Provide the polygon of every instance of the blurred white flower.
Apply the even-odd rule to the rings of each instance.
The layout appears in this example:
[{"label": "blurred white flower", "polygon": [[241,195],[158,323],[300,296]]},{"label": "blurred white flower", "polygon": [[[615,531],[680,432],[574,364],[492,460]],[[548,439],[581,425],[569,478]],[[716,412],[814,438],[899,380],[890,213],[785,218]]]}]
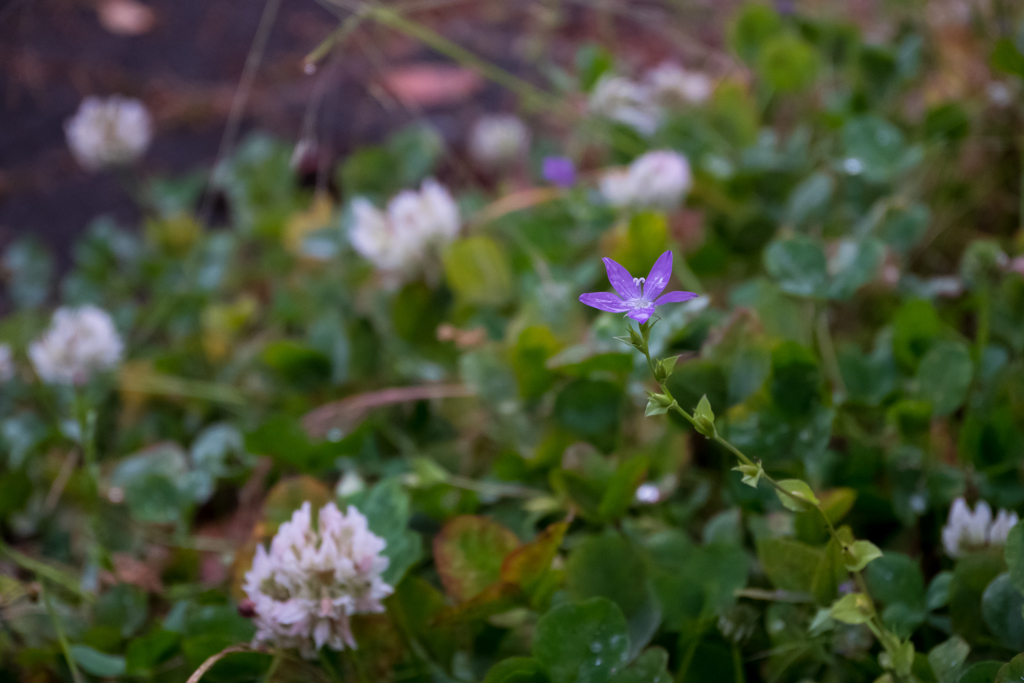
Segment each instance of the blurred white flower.
[{"label": "blurred white flower", "polygon": [[353,223],[350,233],[350,241],[356,252],[373,263],[380,270],[393,275],[406,275],[417,270],[427,255],[430,247],[445,245],[457,236],[461,226],[461,221],[458,207],[448,190],[432,179],[426,179],[422,185],[420,191],[404,190],[390,200],[386,212],[379,210],[364,198],[357,198],[353,203]]},{"label": "blurred white flower", "polygon": [[488,169],[497,169],[503,165],[511,163],[522,157],[529,147],[530,133],[525,123],[516,116],[507,114],[483,116],[476,121],[469,134],[469,152],[476,163]]},{"label": "blurred white flower", "polygon": [[589,97],[589,108],[592,113],[631,127],[643,135],[651,135],[657,130],[662,118],[661,108],[654,102],[650,88],[644,84],[623,77],[605,76],[598,81]]},{"label": "blurred white flower", "polygon": [[16,372],[13,356],[13,352],[11,346],[7,344],[0,344],[0,383],[9,381],[15,376]]},{"label": "blurred white flower", "polygon": [[144,104],[136,99],[114,96],[104,99],[91,96],[83,100],[76,114],[65,123],[65,131],[69,148],[82,168],[92,171],[107,167],[131,163],[143,154],[149,145],[152,137],[151,117]]},{"label": "blurred white flower", "polygon": [[352,505],[343,515],[332,501],[319,511],[317,530],[312,527],[310,502],[305,502],[289,521],[282,524],[271,542],[269,552],[261,545],[257,547],[251,570],[246,574],[244,589],[253,606],[257,631],[253,644],[271,643],[284,648],[297,648],[304,657],[312,657],[324,646],[337,651],[357,647],[350,626],[350,617],[356,614],[384,612],[382,600],[393,592],[393,588],[383,581],[380,574],[388,568],[389,560],[382,553],[387,543],[368,529],[366,518]]},{"label": "blurred white flower", "polygon": [[947,555],[952,558],[959,558],[971,551],[983,548],[988,545],[1004,545],[1009,531],[1019,521],[1016,513],[1000,509],[993,522],[991,508],[986,502],[980,501],[972,513],[963,498],[956,498],[951,507],[947,523],[942,530],[942,542]]},{"label": "blurred white flower", "polygon": [[28,354],[37,374],[44,382],[56,384],[84,384],[93,374],[114,368],[122,358],[123,343],[109,314],[105,311],[93,305],[86,305],[78,308],[59,308],[53,315],[50,327],[29,347]]},{"label": "blurred white flower", "polygon": [[688,104],[699,104],[708,100],[714,89],[714,83],[709,76],[701,72],[689,71],[672,62],[666,62],[648,72],[646,78],[654,100],[662,106],[670,107]]},{"label": "blurred white flower", "polygon": [[692,185],[692,176],[689,164],[685,157],[673,151],[662,150],[649,152],[635,159],[628,167],[607,171],[601,181],[601,191],[606,201],[614,207],[629,207],[639,209],[657,209],[670,211],[675,209]]},{"label": "blurred white flower", "polygon": [[637,503],[647,505],[657,503],[661,497],[661,492],[656,484],[648,482],[639,486],[635,493],[635,499]]}]

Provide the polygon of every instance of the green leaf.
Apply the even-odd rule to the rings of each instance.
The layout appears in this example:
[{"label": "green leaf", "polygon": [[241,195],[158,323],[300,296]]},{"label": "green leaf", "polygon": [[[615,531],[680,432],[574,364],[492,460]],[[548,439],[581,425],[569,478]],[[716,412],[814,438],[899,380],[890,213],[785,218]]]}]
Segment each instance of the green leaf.
[{"label": "green leaf", "polygon": [[776,490],[776,494],[785,508],[796,512],[801,512],[812,509],[820,503],[810,486],[801,480],[793,479],[779,480],[777,483],[780,490]]},{"label": "green leaf", "polygon": [[885,552],[882,556],[868,566],[865,577],[870,593],[875,599],[886,605],[901,603],[916,607],[925,607],[925,592],[923,575],[917,561],[906,555],[894,552]]},{"label": "green leaf", "polygon": [[778,345],[772,352],[772,371],[769,384],[769,390],[776,405],[793,418],[804,418],[811,409],[821,390],[822,376],[814,354],[806,348],[795,342],[787,341]]},{"label": "green leaf", "polygon": [[953,576],[953,572],[949,571],[942,571],[935,575],[928,586],[925,598],[926,609],[934,611],[946,606],[949,602],[949,594],[950,586]]},{"label": "green leaf", "polygon": [[177,651],[180,640],[179,634],[166,630],[156,630],[146,635],[133,638],[129,643],[125,654],[126,666],[126,672],[130,675],[144,675],[154,667],[170,659]]},{"label": "green leaf", "polygon": [[869,541],[863,540],[858,540],[844,550],[844,560],[847,571],[856,572],[860,571],[870,563],[883,555],[879,548]]},{"label": "green leaf", "polygon": [[993,68],[999,71],[1024,78],[1024,55],[1017,47],[1012,39],[1008,38],[1000,38],[996,42],[990,58],[990,63]]},{"label": "green leaf", "polygon": [[890,181],[916,160],[914,156],[908,153],[903,134],[895,125],[875,115],[865,115],[849,120],[842,129],[842,138],[847,157],[842,164],[843,170],[850,175],[861,176],[872,183],[882,183]]},{"label": "green leaf", "polygon": [[950,586],[949,609],[953,630],[970,642],[990,637],[985,621],[982,608],[982,599],[985,590],[996,577],[1007,570],[1001,553],[991,552],[977,552],[961,558],[955,566],[953,579]]},{"label": "green leaf", "polygon": [[397,585],[408,570],[421,559],[423,553],[422,540],[419,534],[409,528],[409,521],[411,514],[409,496],[398,478],[389,478],[381,481],[376,485],[353,496],[348,502],[356,506],[367,518],[369,529],[385,540],[386,544],[383,554],[389,558],[389,565],[382,575],[385,582],[393,586]]},{"label": "green leaf", "polygon": [[935,416],[947,416],[962,405],[966,398],[973,376],[973,362],[968,348],[963,343],[956,341],[939,341],[932,346],[922,359],[918,369],[917,378],[919,397],[932,403]]},{"label": "green leaf", "polygon": [[828,298],[838,300],[846,300],[853,296],[857,290],[874,279],[885,257],[885,246],[880,240],[868,238],[860,240],[841,240],[828,264],[828,269],[833,278],[828,289]]},{"label": "green leaf", "polygon": [[936,678],[938,683],[957,683],[965,662],[970,652],[970,645],[959,636],[955,635],[947,640],[931,649],[926,657]]},{"label": "green leaf", "polygon": [[643,603],[647,596],[646,569],[638,548],[622,536],[612,533],[588,537],[572,549],[566,562],[566,590],[576,601],[596,597],[603,597],[614,601],[626,616],[632,615]]},{"label": "green leaf", "polygon": [[50,283],[54,269],[52,255],[33,238],[24,238],[16,241],[6,248],[0,261],[0,270],[3,274],[7,293],[16,307],[20,309],[36,309],[45,303],[50,291]]},{"label": "green leaf", "polygon": [[602,380],[576,380],[567,385],[555,398],[554,415],[557,422],[569,431],[591,443],[603,451],[609,452],[613,449],[617,439],[623,395],[621,387],[614,383]]},{"label": "green leaf", "polygon": [[888,214],[878,230],[879,237],[888,245],[897,251],[905,253],[917,245],[927,232],[928,226],[931,219],[931,213],[927,206],[920,204],[913,204],[905,208],[891,210]]},{"label": "green leaf", "polygon": [[797,296],[817,298],[824,298],[828,292],[828,284],[827,259],[819,241],[806,236],[797,236],[786,239],[778,240],[771,243],[764,252],[765,269],[777,282],[782,291]]},{"label": "green leaf", "polygon": [[870,598],[860,593],[851,593],[841,598],[832,605],[830,613],[832,618],[838,621],[849,624],[860,624],[868,622],[871,618],[872,611]]},{"label": "green leaf", "polygon": [[812,45],[796,35],[782,34],[769,39],[763,46],[758,57],[758,72],[772,87],[781,92],[794,92],[806,89],[814,83],[820,67],[820,60]]},{"label": "green leaf", "polygon": [[982,611],[985,622],[989,629],[1004,646],[1019,652],[1024,650],[1024,596],[1013,585],[1009,574],[1005,573],[995,578],[985,590],[982,596]]},{"label": "green leaf", "polygon": [[765,574],[777,589],[812,594],[816,569],[821,564],[824,554],[822,550],[789,538],[772,538],[759,541],[757,545],[757,554]]},{"label": "green leaf", "polygon": [[118,677],[126,673],[126,662],[124,657],[101,652],[87,645],[72,645],[70,649],[71,654],[75,661],[83,670],[92,675],[104,678]]},{"label": "green leaf", "polygon": [[892,341],[894,354],[898,363],[909,370],[914,370],[927,352],[942,329],[941,320],[930,302],[923,300],[911,300],[903,304],[897,311],[893,319],[894,332]]},{"label": "green leaf", "polygon": [[800,228],[807,224],[822,220],[832,199],[835,183],[832,176],[820,172],[816,172],[805,179],[795,187],[789,197],[787,205],[787,213],[788,221],[796,228]]},{"label": "green leaf", "polygon": [[401,169],[400,183],[403,187],[418,184],[432,173],[444,151],[445,144],[442,136],[433,126],[422,122],[415,122],[398,131],[389,138],[387,146],[393,157],[399,161]]},{"label": "green leaf", "polygon": [[730,41],[733,48],[744,61],[751,62],[756,58],[765,44],[773,37],[784,31],[782,19],[774,9],[766,5],[755,3],[749,3],[742,6],[732,28]]},{"label": "green leaf", "polygon": [[518,383],[521,395],[528,400],[539,398],[552,386],[556,376],[547,366],[547,361],[557,353],[559,346],[557,339],[548,327],[538,325],[525,328],[520,334],[512,354],[511,364]]},{"label": "green leaf", "polygon": [[434,538],[433,551],[438,573],[447,593],[461,602],[470,599],[498,580],[504,558],[519,546],[519,541],[513,532],[500,524],[486,517],[465,515],[451,519]]},{"label": "green leaf", "polygon": [[346,196],[367,195],[379,200],[385,199],[400,188],[402,180],[401,163],[394,153],[382,146],[368,146],[357,150],[347,156],[338,171],[338,181]]},{"label": "green leaf", "polygon": [[610,683],[671,683],[672,679],[667,669],[669,657],[667,652],[663,648],[654,647],[645,651],[625,669],[613,676]]},{"label": "green leaf", "polygon": [[709,359],[695,359],[679,364],[666,382],[667,388],[679,405],[689,410],[698,405],[703,396],[707,396],[711,405],[724,409],[728,404],[728,380],[721,364]]},{"label": "green leaf", "polygon": [[536,659],[529,657],[512,657],[495,664],[488,672],[482,683],[547,683],[548,678],[541,663]]},{"label": "green leaf", "polygon": [[1024,654],[1018,654],[1009,662],[1002,666],[999,670],[993,683],[1018,683],[1024,680]]},{"label": "green leaf", "polygon": [[533,656],[545,666],[553,683],[608,683],[614,675],[626,665],[629,649],[629,639],[625,617],[615,603],[605,598],[599,597],[576,604],[566,604],[553,608],[538,621],[532,647]]},{"label": "green leaf", "polygon": [[509,301],[515,294],[513,277],[506,250],[501,247],[491,238],[483,235],[476,235],[456,241],[450,245],[443,255],[445,273],[448,284],[459,300],[469,304],[492,306],[499,306]]},{"label": "green leaf", "polygon": [[601,500],[599,510],[601,517],[609,522],[615,522],[623,517],[632,503],[636,490],[643,482],[647,475],[649,460],[646,456],[640,455],[629,458],[620,464],[604,493]]},{"label": "green leaf", "polygon": [[1014,586],[1019,591],[1024,593],[1024,524],[1017,523],[1009,532],[1004,549],[1005,561],[1008,567],[1009,575]]},{"label": "green leaf", "polygon": [[549,572],[553,561],[568,529],[568,522],[558,522],[550,525],[529,542],[522,545],[506,557],[502,564],[500,575],[501,581],[518,585],[530,595]]},{"label": "green leaf", "polygon": [[997,680],[1000,671],[1004,664],[999,661],[989,660],[975,663],[967,667],[960,677],[955,683],[989,683]]}]

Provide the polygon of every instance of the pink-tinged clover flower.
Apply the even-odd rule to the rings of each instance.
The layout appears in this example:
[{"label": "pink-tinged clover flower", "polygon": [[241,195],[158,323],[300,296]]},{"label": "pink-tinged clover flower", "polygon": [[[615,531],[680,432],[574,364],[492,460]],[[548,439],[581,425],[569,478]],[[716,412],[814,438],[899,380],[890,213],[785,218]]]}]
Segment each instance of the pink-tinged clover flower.
[{"label": "pink-tinged clover flower", "polygon": [[604,292],[582,294],[579,299],[582,303],[606,312],[624,312],[632,319],[641,324],[647,322],[654,313],[656,307],[664,304],[684,302],[699,296],[693,292],[677,291],[662,294],[671,276],[673,256],[671,251],[667,251],[659,257],[646,278],[635,278],[620,264],[609,258],[603,258],[610,283],[618,295]]}]

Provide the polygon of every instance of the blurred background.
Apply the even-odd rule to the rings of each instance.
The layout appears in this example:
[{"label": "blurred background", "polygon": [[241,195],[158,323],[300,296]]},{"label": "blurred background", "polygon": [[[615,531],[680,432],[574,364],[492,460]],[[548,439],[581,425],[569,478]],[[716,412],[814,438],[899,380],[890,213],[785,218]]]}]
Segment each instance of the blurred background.
[{"label": "blurred background", "polygon": [[[240,129],[227,140],[228,146],[255,128],[287,140],[313,139],[317,142],[317,162],[330,165],[358,145],[373,143],[412,120],[425,120],[444,136],[448,153],[440,175],[469,172],[460,161],[469,124],[484,112],[515,109],[517,97],[506,89],[401,31],[368,22],[355,27],[343,44],[311,66],[304,60],[353,13],[352,8],[311,0],[268,0],[272,4],[223,0],[8,0],[0,6],[0,249],[20,235],[33,234],[53,248],[61,270],[67,267],[71,242],[96,215],[107,214],[130,225],[139,215],[122,174],[83,172],[68,151],[63,126],[85,96],[120,94],[141,99],[154,115],[154,143],[134,171],[143,176],[208,170],[218,157],[236,96]],[[726,21],[739,3],[710,1],[630,2],[626,0],[434,0],[390,5],[412,8],[411,18],[491,63],[530,82],[540,83],[560,69],[572,69],[580,47],[598,40],[622,62],[641,70],[669,58],[722,75],[733,66],[723,46]],[[869,15],[871,2],[843,3],[835,8]],[[240,85],[249,55],[253,76],[250,90]],[[267,28],[263,50],[258,35],[262,16]]]}]

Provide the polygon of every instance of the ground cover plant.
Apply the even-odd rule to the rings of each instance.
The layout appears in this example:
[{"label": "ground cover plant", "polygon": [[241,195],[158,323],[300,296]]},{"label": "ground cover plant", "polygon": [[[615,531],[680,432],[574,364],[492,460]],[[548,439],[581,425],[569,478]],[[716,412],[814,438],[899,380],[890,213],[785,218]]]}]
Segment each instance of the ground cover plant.
[{"label": "ground cover plant", "polygon": [[[971,683],[1024,677],[1024,478],[1024,278],[1020,146],[1024,26],[1006,3],[896,5],[875,36],[839,16],[754,3],[738,7],[727,32],[733,67],[716,72],[668,62],[637,70],[594,42],[540,83],[520,81],[387,6],[359,6],[359,17],[409,34],[499,81],[521,98],[522,111],[485,117],[467,133],[460,172],[436,130],[418,123],[348,155],[332,170],[306,164],[316,145],[252,134],[207,177],[133,178],[146,219],[136,227],[97,217],[60,278],[46,250],[30,239],[16,241],[1,256],[8,312],[0,323],[0,671],[5,680],[404,681],[511,683],[656,683],[705,681]],[[132,99],[88,99],[66,129],[70,149],[85,170],[116,173],[145,151],[153,133],[148,112]]]}]

